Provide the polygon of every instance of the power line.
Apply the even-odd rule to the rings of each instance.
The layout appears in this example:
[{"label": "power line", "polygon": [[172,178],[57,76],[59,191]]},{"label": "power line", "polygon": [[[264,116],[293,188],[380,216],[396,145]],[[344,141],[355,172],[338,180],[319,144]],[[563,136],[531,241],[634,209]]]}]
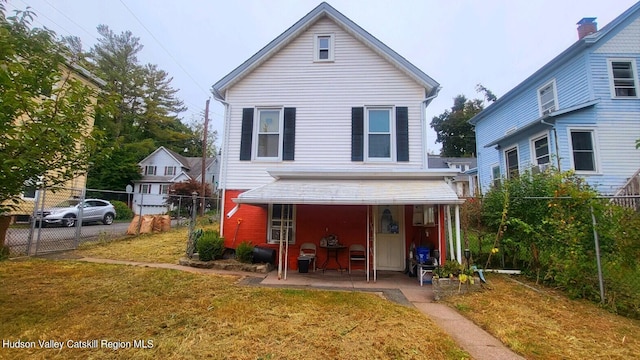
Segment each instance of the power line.
[{"label": "power line", "polygon": [[164,46],[156,37],[142,22],[129,7],[125,4],[123,0],[119,1],[136,20],[151,36],[158,44],[171,58],[180,68],[193,82],[202,91],[209,96],[211,94],[205,90],[178,61]]}]

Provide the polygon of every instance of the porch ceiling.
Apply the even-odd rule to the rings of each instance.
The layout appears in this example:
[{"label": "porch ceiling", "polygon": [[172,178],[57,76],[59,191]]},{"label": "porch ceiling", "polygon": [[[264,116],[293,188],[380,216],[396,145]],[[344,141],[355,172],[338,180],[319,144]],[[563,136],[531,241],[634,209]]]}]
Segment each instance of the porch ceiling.
[{"label": "porch ceiling", "polygon": [[464,202],[444,180],[387,179],[366,179],[362,180],[352,179],[280,179],[266,185],[242,193],[233,201],[239,204],[264,204],[273,203],[296,204],[333,205],[401,205],[424,204],[459,204]]}]

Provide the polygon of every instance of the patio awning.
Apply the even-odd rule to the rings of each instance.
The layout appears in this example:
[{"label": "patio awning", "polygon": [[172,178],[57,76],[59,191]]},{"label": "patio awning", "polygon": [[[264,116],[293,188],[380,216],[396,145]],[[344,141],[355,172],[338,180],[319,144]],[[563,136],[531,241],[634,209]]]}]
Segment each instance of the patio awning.
[{"label": "patio awning", "polygon": [[401,205],[424,204],[460,204],[464,202],[444,180],[402,179],[321,179],[287,179],[281,178],[273,182],[245,192],[232,201],[239,204],[267,204],[271,203],[294,204],[334,205]]}]

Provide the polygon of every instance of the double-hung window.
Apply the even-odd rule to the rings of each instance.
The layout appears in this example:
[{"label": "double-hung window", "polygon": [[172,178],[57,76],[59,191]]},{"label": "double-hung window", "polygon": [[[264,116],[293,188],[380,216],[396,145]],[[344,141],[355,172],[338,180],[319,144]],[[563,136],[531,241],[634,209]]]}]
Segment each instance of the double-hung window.
[{"label": "double-hung window", "polygon": [[496,164],[492,166],[492,185],[495,187],[499,187],[501,182],[501,173],[500,166],[497,164]]},{"label": "double-hung window", "polygon": [[168,184],[161,184],[159,190],[159,194],[168,194],[169,192],[170,185]]},{"label": "double-hung window", "polygon": [[611,90],[612,98],[638,98],[638,74],[636,68],[635,59],[609,59],[608,62]]},{"label": "double-hung window", "polygon": [[167,176],[171,176],[176,175],[176,167],[174,166],[165,166],[164,175]]},{"label": "double-hung window", "polygon": [[151,166],[149,165],[145,167],[145,175],[156,175],[156,166]]},{"label": "double-hung window", "polygon": [[139,191],[140,193],[145,194],[150,194],[151,192],[151,185],[149,184],[140,184]]},{"label": "double-hung window", "polygon": [[315,35],[314,52],[314,61],[319,62],[330,62],[334,60],[334,38],[333,34],[319,34]]},{"label": "double-hung window", "polygon": [[372,161],[391,161],[394,157],[394,128],[393,113],[391,108],[375,108],[366,108],[365,134],[366,132],[365,145],[367,160]]},{"label": "double-hung window", "polygon": [[282,109],[258,109],[258,119],[256,132],[257,134],[256,145],[256,157],[259,159],[269,159],[276,160],[280,158],[281,151],[282,121]]},{"label": "double-hung window", "polygon": [[534,160],[534,165],[541,165],[550,163],[550,157],[548,135],[543,135],[543,136],[536,138],[532,140]]},{"label": "double-hung window", "polygon": [[283,242],[286,238],[290,244],[295,244],[295,209],[294,205],[288,204],[269,204],[269,227],[267,237],[268,235],[268,243],[273,244],[278,244],[282,238]]},{"label": "double-hung window", "polygon": [[518,155],[518,148],[514,147],[505,151],[505,158],[507,173],[507,178],[511,179],[518,176],[519,172]]},{"label": "double-hung window", "polygon": [[553,80],[546,84],[538,90],[538,98],[539,104],[540,114],[544,116],[558,109],[557,102],[557,95],[556,91],[555,80]]},{"label": "double-hung window", "polygon": [[574,168],[577,172],[581,171],[588,172],[593,172],[597,171],[596,164],[594,133],[592,130],[585,130],[571,129],[570,132],[572,152],[573,152],[573,164]]}]

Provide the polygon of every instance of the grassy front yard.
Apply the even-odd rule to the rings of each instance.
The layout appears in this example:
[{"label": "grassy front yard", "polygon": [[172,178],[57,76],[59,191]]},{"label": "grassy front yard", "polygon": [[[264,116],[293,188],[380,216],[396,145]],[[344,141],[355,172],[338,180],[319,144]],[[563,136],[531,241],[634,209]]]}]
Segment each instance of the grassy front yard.
[{"label": "grassy front yard", "polygon": [[[0,264],[0,325],[0,339],[14,342],[18,340],[28,341],[52,340],[65,342],[65,349],[16,349],[0,348],[0,359],[143,358],[154,359],[330,359],[339,358],[362,359],[386,358],[409,359],[463,359],[468,357],[449,337],[438,329],[433,322],[414,309],[395,304],[369,293],[317,291],[259,288],[238,285],[236,278],[211,275],[200,275],[171,270],[50,260],[32,259],[23,261],[5,261]],[[116,350],[102,347],[102,340],[134,346],[134,340],[152,341],[152,349],[123,348]],[[83,341],[98,339],[98,349],[69,349],[67,341]]]}]

